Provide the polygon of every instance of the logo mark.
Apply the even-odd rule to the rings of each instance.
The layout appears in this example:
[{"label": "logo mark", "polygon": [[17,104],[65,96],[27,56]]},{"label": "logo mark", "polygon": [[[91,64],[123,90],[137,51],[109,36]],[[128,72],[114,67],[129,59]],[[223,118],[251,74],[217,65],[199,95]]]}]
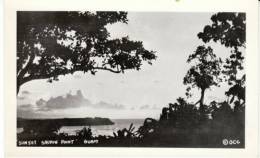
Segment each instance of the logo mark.
[{"label": "logo mark", "polygon": [[227,146],[228,145],[236,145],[240,144],[240,141],[238,140],[233,140],[223,139],[222,141],[223,145]]}]

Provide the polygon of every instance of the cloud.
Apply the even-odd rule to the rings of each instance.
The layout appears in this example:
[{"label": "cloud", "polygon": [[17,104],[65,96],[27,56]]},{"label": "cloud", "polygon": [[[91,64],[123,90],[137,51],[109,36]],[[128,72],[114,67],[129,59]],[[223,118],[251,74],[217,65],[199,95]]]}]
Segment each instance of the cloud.
[{"label": "cloud", "polygon": [[40,99],[35,102],[35,105],[29,104],[18,105],[18,113],[24,117],[25,114],[28,114],[30,116],[35,116],[31,113],[53,112],[51,111],[58,110],[62,110],[79,108],[83,107],[87,108],[100,109],[109,109],[120,110],[125,109],[125,106],[121,104],[113,104],[102,101],[101,101],[97,103],[93,103],[84,97],[81,91],[79,89],[74,96],[72,93],[67,93],[66,96],[62,96],[52,97],[48,100]]},{"label": "cloud", "polygon": [[75,95],[73,95],[69,93],[64,97],[62,96],[52,97],[48,100],[46,101],[43,99],[39,99],[36,103],[37,106],[39,111],[45,111],[56,110],[63,109],[78,108],[84,106],[91,106],[91,102],[83,97],[82,93],[79,89]]},{"label": "cloud", "polygon": [[26,98],[27,97],[18,96],[18,98],[16,99],[21,100],[25,100]]},{"label": "cloud", "polygon": [[28,91],[21,91],[17,97],[17,101],[18,105],[30,104],[32,100],[32,98],[30,97],[32,97],[30,92]]},{"label": "cloud", "polygon": [[76,79],[81,79],[83,77],[80,75],[74,75],[73,77]]},{"label": "cloud", "polygon": [[33,111],[30,109],[18,109],[17,112],[17,117],[20,118],[38,118],[38,114]]},{"label": "cloud", "polygon": [[22,94],[27,95],[31,93],[28,91],[22,91]]},{"label": "cloud", "polygon": [[121,104],[112,104],[101,101],[101,102],[96,103],[98,104],[93,104],[93,108],[108,109],[119,109],[117,110],[125,109],[125,106]]},{"label": "cloud", "polygon": [[138,109],[144,110],[145,109],[149,109],[150,107],[150,105],[144,105],[142,106]]},{"label": "cloud", "polygon": [[20,118],[39,118],[43,117],[44,119],[45,115],[44,114],[36,112],[34,109],[34,106],[31,104],[26,104],[18,106],[17,113],[17,117]]},{"label": "cloud", "polygon": [[155,110],[159,110],[160,108],[155,105],[151,106],[152,105],[144,105],[142,106],[138,109],[143,110],[148,110],[146,109]]},{"label": "cloud", "polygon": [[28,91],[22,91],[18,97],[16,98],[19,100],[24,100],[29,98],[30,94],[30,92]]},{"label": "cloud", "polygon": [[29,110],[33,108],[33,105],[31,104],[23,104],[25,105],[20,105],[18,109],[23,110]]},{"label": "cloud", "polygon": [[161,110],[161,108],[160,108],[155,105],[153,105],[152,108],[154,110]]}]

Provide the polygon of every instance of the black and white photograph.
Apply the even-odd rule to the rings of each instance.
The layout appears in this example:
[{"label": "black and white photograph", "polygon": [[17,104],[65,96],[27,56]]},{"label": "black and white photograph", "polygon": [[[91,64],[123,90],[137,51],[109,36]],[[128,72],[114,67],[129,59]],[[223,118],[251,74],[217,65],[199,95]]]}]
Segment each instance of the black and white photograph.
[{"label": "black and white photograph", "polygon": [[17,139],[16,146],[21,147],[142,147],[177,148],[245,148],[245,113],[246,101],[245,97],[246,87],[245,59],[246,51],[246,12],[137,12],[129,11],[17,11],[16,75],[17,79],[16,91],[17,99]]}]

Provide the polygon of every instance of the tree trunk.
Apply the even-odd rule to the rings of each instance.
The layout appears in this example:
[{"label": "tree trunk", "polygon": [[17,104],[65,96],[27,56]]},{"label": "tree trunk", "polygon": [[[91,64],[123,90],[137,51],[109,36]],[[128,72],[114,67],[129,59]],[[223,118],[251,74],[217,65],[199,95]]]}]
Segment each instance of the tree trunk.
[{"label": "tree trunk", "polygon": [[20,87],[17,83],[17,92],[16,90],[17,94],[18,95],[20,88]]},{"label": "tree trunk", "polygon": [[200,105],[199,109],[200,113],[204,113],[205,112],[204,105],[203,106],[204,102],[205,89],[202,89],[201,92]]},{"label": "tree trunk", "polygon": [[18,95],[20,88],[23,84],[32,80],[30,77],[23,78],[21,79],[18,75],[17,80],[17,86],[16,84],[17,88],[17,95]]},{"label": "tree trunk", "polygon": [[16,91],[18,96],[20,88],[21,85],[20,80],[17,76],[17,86],[16,84],[17,88],[16,90],[18,91]]},{"label": "tree trunk", "polygon": [[33,53],[29,54],[29,56],[28,63],[23,67],[25,68],[20,68],[22,69],[18,72],[20,73],[17,73],[17,95],[18,95],[20,87],[20,86],[26,82],[29,82],[26,80],[24,80],[25,75],[28,71],[32,65],[33,62],[35,58],[35,53]]}]

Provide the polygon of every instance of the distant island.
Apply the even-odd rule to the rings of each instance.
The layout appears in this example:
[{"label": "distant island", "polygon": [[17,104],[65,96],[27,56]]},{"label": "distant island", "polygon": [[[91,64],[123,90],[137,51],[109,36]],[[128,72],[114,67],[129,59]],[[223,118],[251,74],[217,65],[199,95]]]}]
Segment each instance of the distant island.
[{"label": "distant island", "polygon": [[17,128],[32,127],[36,127],[48,125],[59,126],[87,126],[106,125],[111,125],[115,124],[108,118],[95,117],[93,118],[88,117],[84,118],[66,118],[48,119],[36,119],[18,118],[17,121]]}]

